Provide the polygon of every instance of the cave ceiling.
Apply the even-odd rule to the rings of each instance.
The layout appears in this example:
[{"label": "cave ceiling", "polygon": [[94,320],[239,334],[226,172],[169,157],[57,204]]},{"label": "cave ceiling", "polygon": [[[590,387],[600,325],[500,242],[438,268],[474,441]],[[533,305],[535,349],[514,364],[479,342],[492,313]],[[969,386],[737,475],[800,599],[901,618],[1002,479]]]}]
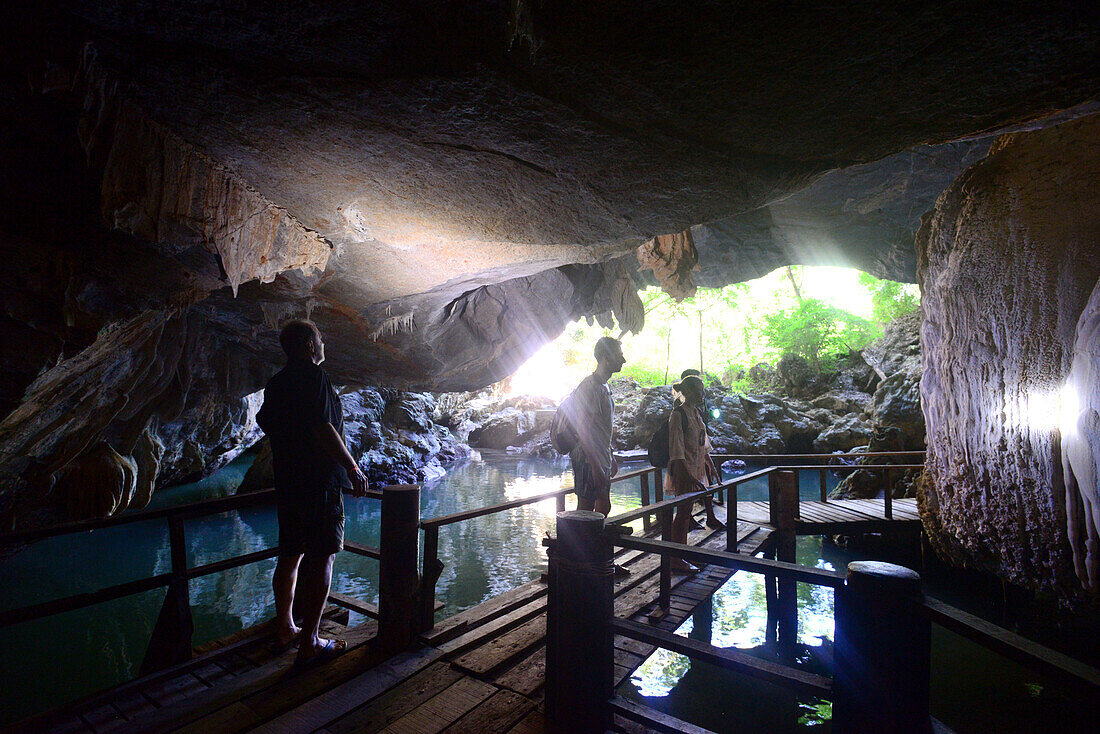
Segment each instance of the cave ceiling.
[{"label": "cave ceiling", "polygon": [[[6,248],[31,238],[19,255],[52,272],[5,305],[9,333],[31,330],[50,346],[29,345],[19,365],[19,391],[29,382],[22,419],[53,365],[95,344],[97,330],[159,308],[215,331],[224,347],[272,367],[280,360],[272,329],[286,317],[310,315],[328,335],[329,368],[336,381],[440,389],[475,388],[505,376],[574,317],[606,311],[623,317],[622,281],[644,284],[632,253],[648,239],[692,229],[700,257],[697,283],[713,286],[746,279],[787,263],[848,264],[903,281],[915,279],[911,234],[940,191],[985,151],[994,132],[1092,112],[1100,78],[1097,11],[1061,1],[999,9],[983,3],[525,2],[255,2],[14,2],[18,32],[5,62],[4,113],[23,134],[22,154],[4,162],[9,180],[37,180],[41,191],[5,196]],[[76,165],[90,201],[73,211],[56,205],[68,180],[51,169]],[[27,323],[28,298],[55,315]],[[58,230],[59,211],[85,223]],[[39,211],[37,227],[22,220],[27,205]]]}]

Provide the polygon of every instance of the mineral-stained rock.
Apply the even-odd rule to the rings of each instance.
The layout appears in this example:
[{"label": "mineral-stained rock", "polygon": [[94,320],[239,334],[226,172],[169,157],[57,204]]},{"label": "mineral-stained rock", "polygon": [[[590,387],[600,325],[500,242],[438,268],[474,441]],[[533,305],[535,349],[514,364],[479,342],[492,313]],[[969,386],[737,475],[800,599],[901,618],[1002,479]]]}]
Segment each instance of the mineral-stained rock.
[{"label": "mineral-stained rock", "polygon": [[520,410],[516,408],[508,407],[490,416],[479,426],[470,432],[468,442],[473,447],[481,448],[504,449],[510,446],[518,445],[523,442],[520,437],[535,429],[535,418],[533,412]]},{"label": "mineral-stained rock", "polygon": [[1094,592],[1100,589],[1100,357],[1100,283],[1098,281],[1077,324],[1073,359],[1066,383],[1060,395],[1060,424],[1063,474],[1065,481],[1067,527],[1077,577],[1086,588]]},{"label": "mineral-stained rock", "polygon": [[1069,374],[1078,323],[1100,274],[1100,146],[1100,119],[1088,118],[1041,131],[1008,135],[994,146],[989,158],[968,170],[940,199],[917,239],[924,315],[922,337],[924,372],[921,388],[927,425],[928,457],[920,504],[925,526],[935,547],[951,560],[990,570],[1018,584],[1068,589],[1076,586],[1067,532],[1059,430],[1059,398]]},{"label": "mineral-stained rock", "polygon": [[120,455],[106,443],[101,442],[92,447],[73,462],[60,474],[54,491],[65,501],[67,517],[76,520],[105,517],[127,509],[134,494],[137,477],[137,465],[131,459]]},{"label": "mineral-stained rock", "polygon": [[856,446],[865,444],[870,440],[872,433],[870,424],[858,414],[849,413],[836,421],[819,433],[813,443],[813,451],[817,453],[831,453],[835,451],[846,451]]}]

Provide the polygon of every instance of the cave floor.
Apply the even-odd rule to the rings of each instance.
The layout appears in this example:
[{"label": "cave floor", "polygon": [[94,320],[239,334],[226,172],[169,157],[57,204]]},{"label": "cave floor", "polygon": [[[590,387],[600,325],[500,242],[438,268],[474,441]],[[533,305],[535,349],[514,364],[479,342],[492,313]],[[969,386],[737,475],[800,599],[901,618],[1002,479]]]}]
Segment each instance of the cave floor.
[{"label": "cave floor", "polygon": [[[20,731],[135,732],[323,731],[328,732],[542,732],[542,689],[545,677],[546,584],[537,579],[446,619],[421,638],[421,648],[386,659],[371,642],[377,635],[376,621],[348,628],[331,617],[324,622],[324,633],[348,640],[350,651],[323,667],[300,672],[292,668],[295,650],[274,654],[263,637],[253,636],[231,641],[173,669],[132,682],[18,726]],[[615,615],[644,622],[654,608],[659,584],[659,557],[620,549],[615,561],[631,569],[631,575],[616,578]],[[824,503],[802,502],[798,533],[840,532],[856,523],[866,531],[884,522],[882,500],[849,500]],[[694,576],[675,575],[670,613],[655,626],[671,633],[733,573],[710,565]],[[767,503],[738,502],[739,552],[757,554],[773,532],[767,523]],[[621,685],[656,648],[617,636],[615,640],[615,686]],[[726,532],[700,529],[688,536],[693,545],[724,550]],[[893,527],[917,522],[915,500],[895,500]]]}]

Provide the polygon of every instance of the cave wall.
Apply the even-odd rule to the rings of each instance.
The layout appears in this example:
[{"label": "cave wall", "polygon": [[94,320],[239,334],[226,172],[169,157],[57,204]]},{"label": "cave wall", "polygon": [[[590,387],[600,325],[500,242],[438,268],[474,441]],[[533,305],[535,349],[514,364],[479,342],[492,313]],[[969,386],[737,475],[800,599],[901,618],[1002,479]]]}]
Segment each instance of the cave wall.
[{"label": "cave wall", "polygon": [[[1079,590],[1068,541],[1060,423],[1064,392],[1077,340],[1077,326],[1100,275],[1100,117],[1094,116],[1041,131],[1006,135],[995,143],[988,157],[966,171],[939,199],[917,235],[918,269],[922,292],[923,403],[927,427],[927,466],[921,489],[921,513],[933,544],[949,560],[991,571],[1014,583],[1072,593]],[[1100,387],[1095,381],[1077,386],[1094,406]]]}]

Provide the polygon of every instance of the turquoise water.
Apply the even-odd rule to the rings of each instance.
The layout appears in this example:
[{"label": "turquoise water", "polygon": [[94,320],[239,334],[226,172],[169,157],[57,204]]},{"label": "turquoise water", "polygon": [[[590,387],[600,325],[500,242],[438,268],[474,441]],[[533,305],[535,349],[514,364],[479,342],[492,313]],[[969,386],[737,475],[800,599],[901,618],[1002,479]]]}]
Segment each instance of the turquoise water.
[{"label": "turquoise water", "polygon": [[[137,673],[165,594],[158,590],[0,630],[0,726],[133,678]],[[1,609],[11,609],[167,572],[171,565],[167,526],[162,520],[43,540],[0,560]],[[538,577],[547,567],[541,540],[552,529],[556,503],[551,500],[441,528],[439,554],[446,567],[437,585],[437,599],[444,603],[443,618]],[[553,491],[572,481],[567,461],[532,460],[489,452],[451,470],[443,478],[423,484],[421,517],[433,517]],[[272,559],[190,581],[196,646],[268,620],[274,614],[270,578],[276,561]],[[194,566],[276,546],[277,524],[273,507],[260,507],[197,519],[186,523],[188,563]],[[149,509],[179,505],[233,493],[252,460],[245,455],[205,480],[158,492]],[[378,602],[377,561],[343,552],[335,560],[333,590],[370,602]],[[377,547],[379,539],[380,502],[346,496],[346,539]],[[613,511],[620,512],[640,505],[637,479],[613,484]]]}]

